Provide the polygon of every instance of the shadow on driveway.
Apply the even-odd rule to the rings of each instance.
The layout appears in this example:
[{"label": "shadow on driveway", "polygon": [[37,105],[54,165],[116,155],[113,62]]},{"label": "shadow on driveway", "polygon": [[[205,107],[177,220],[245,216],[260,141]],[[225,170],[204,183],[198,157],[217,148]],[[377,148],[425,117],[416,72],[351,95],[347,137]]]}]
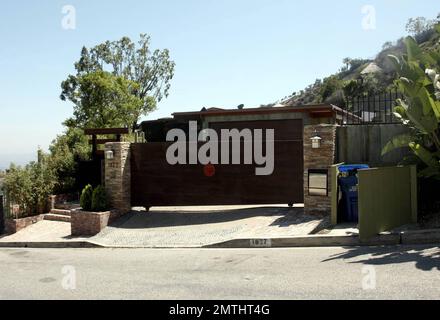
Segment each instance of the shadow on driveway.
[{"label": "shadow on driveway", "polygon": [[144,211],[134,211],[120,219],[111,225],[111,227],[129,229],[146,229],[182,226],[212,224],[217,224],[237,221],[259,217],[281,216],[272,223],[272,226],[276,226],[285,227],[293,225],[317,220],[317,217],[309,216],[303,214],[303,208],[273,207],[257,207],[255,208],[234,209],[216,210],[215,211],[209,210],[192,211],[178,210],[165,210],[160,208],[154,209],[148,212]]},{"label": "shadow on driveway", "polygon": [[357,263],[371,265],[383,265],[405,263],[414,263],[417,268],[424,271],[440,270],[440,245],[419,245],[421,246],[377,247],[348,247],[346,252],[331,257],[323,261],[324,262],[340,259],[350,259],[349,263]]}]

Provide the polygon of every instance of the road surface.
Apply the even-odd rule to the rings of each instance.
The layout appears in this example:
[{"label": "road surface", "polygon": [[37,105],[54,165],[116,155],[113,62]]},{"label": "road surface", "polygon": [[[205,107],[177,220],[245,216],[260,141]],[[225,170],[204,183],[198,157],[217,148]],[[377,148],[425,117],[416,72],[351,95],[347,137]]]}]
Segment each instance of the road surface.
[{"label": "road surface", "polygon": [[440,246],[409,247],[365,248],[306,248],[284,249],[128,249],[0,249],[0,299],[440,299]]}]

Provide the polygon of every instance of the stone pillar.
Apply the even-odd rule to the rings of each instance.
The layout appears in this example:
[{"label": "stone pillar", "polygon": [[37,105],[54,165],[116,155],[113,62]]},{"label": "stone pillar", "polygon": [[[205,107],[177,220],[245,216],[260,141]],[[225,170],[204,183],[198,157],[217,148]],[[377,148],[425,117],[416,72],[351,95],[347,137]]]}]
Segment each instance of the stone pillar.
[{"label": "stone pillar", "polygon": [[[304,127],[303,139],[304,139],[304,209],[306,213],[313,214],[330,214],[331,210],[331,189],[330,176],[331,172],[330,167],[334,164],[336,148],[336,125],[321,124],[319,125],[308,125]],[[321,170],[327,172],[327,181],[328,195],[309,195],[309,170]],[[322,138],[320,148],[316,149],[312,149],[312,143],[311,138],[315,135],[315,131]]]},{"label": "stone pillar", "polygon": [[105,186],[112,208],[122,213],[128,213],[131,209],[131,179],[130,156],[130,142],[113,142],[105,144],[105,151],[113,151],[113,159],[105,159]]}]

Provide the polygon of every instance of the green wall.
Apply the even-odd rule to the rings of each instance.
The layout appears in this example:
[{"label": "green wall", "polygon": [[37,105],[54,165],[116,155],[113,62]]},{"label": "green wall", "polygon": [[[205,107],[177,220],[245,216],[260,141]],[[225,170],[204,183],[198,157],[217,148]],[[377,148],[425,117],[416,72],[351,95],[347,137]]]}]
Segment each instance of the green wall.
[{"label": "green wall", "polygon": [[358,191],[359,193],[359,233],[361,241],[375,236],[381,232],[388,231],[403,225],[417,222],[417,175],[415,166],[409,166],[403,167],[398,167],[376,168],[358,171],[359,183]]}]

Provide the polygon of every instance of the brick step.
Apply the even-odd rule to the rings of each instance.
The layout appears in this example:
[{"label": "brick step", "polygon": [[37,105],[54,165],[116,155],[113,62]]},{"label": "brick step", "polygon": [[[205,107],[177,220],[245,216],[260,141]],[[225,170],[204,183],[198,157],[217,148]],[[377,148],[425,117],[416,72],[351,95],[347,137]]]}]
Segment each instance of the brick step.
[{"label": "brick step", "polygon": [[59,209],[51,209],[50,213],[56,215],[71,216],[71,210]]},{"label": "brick step", "polygon": [[81,207],[79,203],[66,203],[64,204],[56,204],[54,205],[55,209],[66,210],[70,210],[79,209]]},{"label": "brick step", "polygon": [[69,216],[56,214],[50,213],[48,215],[47,213],[44,217],[45,220],[56,221],[65,222],[69,222],[71,221],[71,217]]}]

